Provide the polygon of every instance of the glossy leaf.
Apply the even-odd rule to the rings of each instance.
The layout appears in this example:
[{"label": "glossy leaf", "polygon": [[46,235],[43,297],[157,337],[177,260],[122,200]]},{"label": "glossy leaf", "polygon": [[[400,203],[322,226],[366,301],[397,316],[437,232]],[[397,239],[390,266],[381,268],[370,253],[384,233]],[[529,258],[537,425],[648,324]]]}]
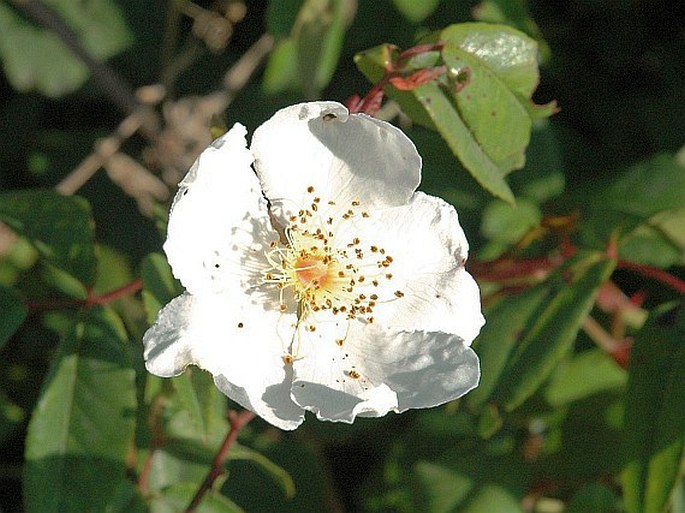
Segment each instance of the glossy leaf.
[{"label": "glossy leaf", "polygon": [[629,513],[659,513],[665,510],[683,460],[683,451],[685,440],[685,340],[685,311],[681,305],[667,305],[655,312],[635,338],[630,361],[624,425],[624,443],[626,462],[621,477],[626,508]]},{"label": "glossy leaf", "polygon": [[443,58],[450,74],[456,77],[464,73],[464,83],[453,89],[452,96],[460,115],[485,153],[489,156],[501,171],[505,174],[514,169],[520,169],[525,161],[524,151],[529,142],[532,121],[524,106],[505,82],[496,75],[494,71],[483,65],[479,58],[460,48],[447,45],[443,50]]},{"label": "glossy leaf", "polygon": [[89,204],[82,198],[74,196],[61,196],[52,190],[34,190],[14,191],[0,194],[0,219],[18,233],[32,242],[44,258],[57,267],[68,273],[85,285],[91,285],[95,278],[96,262],[95,249],[93,241],[93,223]]},{"label": "glossy leaf", "polygon": [[25,318],[28,313],[28,309],[20,295],[14,290],[0,285],[0,349],[22,324]]},{"label": "glossy leaf", "polygon": [[[64,95],[80,87],[89,75],[87,68],[60,39],[54,32],[31,24],[5,3],[0,3],[0,54],[6,74],[14,88],[20,91],[36,90],[45,95],[55,97]],[[53,8],[75,34],[82,46],[96,58],[105,59],[119,53],[131,44],[132,38],[118,5],[110,0],[90,0],[83,2],[74,2],[70,0],[45,0],[45,4]]]},{"label": "glossy leaf", "polygon": [[51,367],[30,423],[26,444],[25,497],[28,512],[57,513],[81,512],[85,510],[97,510],[104,511],[104,507],[126,479],[127,458],[134,436],[136,403],[134,373],[127,362],[124,344],[126,340],[123,324],[111,310],[97,307],[82,314],[63,341]]},{"label": "glossy leaf", "polygon": [[464,23],[450,26],[440,32],[440,39],[448,43],[448,56],[453,49],[459,49],[475,58],[484,69],[488,69],[514,93],[518,94],[522,98],[529,99],[537,86],[539,79],[537,56],[538,51],[536,42],[521,32],[505,25],[501,25],[482,23]]},{"label": "glossy leaf", "polygon": [[534,322],[527,328],[510,360],[502,380],[497,387],[496,395],[505,408],[510,411],[518,407],[540,387],[572,346],[583,320],[593,306],[595,296],[600,285],[608,279],[616,264],[599,253],[589,253],[575,258],[554,278],[556,290],[534,315]]},{"label": "glossy leaf", "polygon": [[[455,24],[430,37],[427,41],[444,42],[441,55],[446,72],[434,80],[403,92],[390,85],[386,86],[387,94],[398,101],[404,111],[416,122],[439,132],[448,144],[452,152],[479,183],[492,194],[513,204],[513,195],[504,178],[510,171],[523,167],[525,149],[529,141],[533,118],[550,116],[555,110],[555,105],[535,106],[530,99],[539,79],[537,64],[537,43],[524,34],[507,26],[479,23]],[[416,72],[411,59],[409,63],[400,63],[394,50],[389,44],[355,55],[356,66],[375,84],[388,72]]]}]

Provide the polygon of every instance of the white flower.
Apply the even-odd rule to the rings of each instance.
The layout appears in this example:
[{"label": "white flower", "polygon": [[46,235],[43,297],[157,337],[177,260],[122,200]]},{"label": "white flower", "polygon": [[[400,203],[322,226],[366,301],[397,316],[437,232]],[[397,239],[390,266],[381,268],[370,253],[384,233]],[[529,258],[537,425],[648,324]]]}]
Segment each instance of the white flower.
[{"label": "white flower", "polygon": [[376,417],[413,408],[432,407],[461,396],[478,385],[479,361],[469,346],[483,325],[478,286],[464,268],[468,246],[454,208],[437,198],[415,191],[420,181],[421,160],[412,142],[394,126],[364,115],[350,115],[342,104],[316,101],[284,108],[256,130],[249,151],[246,147],[246,128],[238,124],[204,151],[180,185],[171,210],[165,251],[174,274],[188,290],[165,307],[144,337],[146,366],[150,372],[163,377],[178,375],[191,363],[211,372],[220,391],[281,429],[295,429],[304,419],[304,410],[313,411],[320,419],[351,422],[358,416]]}]

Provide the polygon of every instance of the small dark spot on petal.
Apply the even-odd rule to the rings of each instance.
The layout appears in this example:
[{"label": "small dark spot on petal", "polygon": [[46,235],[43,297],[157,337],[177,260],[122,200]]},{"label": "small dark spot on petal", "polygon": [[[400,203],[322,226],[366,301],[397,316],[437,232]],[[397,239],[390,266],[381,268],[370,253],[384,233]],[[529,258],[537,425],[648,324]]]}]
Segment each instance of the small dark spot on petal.
[{"label": "small dark spot on petal", "polygon": [[239,327],[237,328],[242,328],[244,327],[244,323],[240,322],[239,322],[237,326]]},{"label": "small dark spot on petal", "polygon": [[329,121],[337,119],[337,117],[335,114],[331,113],[326,113],[328,114],[324,114],[322,118],[325,121]]}]

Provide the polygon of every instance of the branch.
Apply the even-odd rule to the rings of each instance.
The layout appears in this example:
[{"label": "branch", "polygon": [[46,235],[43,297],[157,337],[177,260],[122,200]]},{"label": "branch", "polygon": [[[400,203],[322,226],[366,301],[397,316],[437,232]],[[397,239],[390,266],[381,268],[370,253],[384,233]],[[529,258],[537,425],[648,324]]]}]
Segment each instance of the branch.
[{"label": "branch", "polygon": [[142,280],[137,279],[121,287],[102,295],[95,295],[89,289],[87,299],[65,298],[58,298],[29,301],[27,304],[29,310],[33,312],[40,311],[50,311],[76,307],[83,307],[87,308],[96,305],[107,305],[122,297],[139,291],[143,286]]},{"label": "branch", "polygon": [[226,437],[214,458],[211,468],[205,479],[198,489],[195,495],[185,511],[185,513],[195,513],[205,494],[209,491],[216,480],[224,471],[223,465],[230,448],[237,439],[241,431],[255,416],[253,412],[246,410],[239,413],[229,409],[228,416],[230,427]]},{"label": "branch", "polygon": [[62,41],[89,69],[92,79],[117,107],[127,114],[132,114],[139,106],[129,85],[125,82],[106,65],[95,58],[80,42],[77,35],[52,8],[46,5],[39,0],[10,0],[13,4],[22,9],[30,19],[55,33]]}]

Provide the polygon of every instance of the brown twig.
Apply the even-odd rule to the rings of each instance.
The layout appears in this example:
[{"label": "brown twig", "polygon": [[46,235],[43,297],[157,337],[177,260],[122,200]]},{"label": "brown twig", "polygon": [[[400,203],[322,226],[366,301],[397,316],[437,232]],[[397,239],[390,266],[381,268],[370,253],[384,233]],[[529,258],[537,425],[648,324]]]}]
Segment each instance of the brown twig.
[{"label": "brown twig", "polygon": [[205,479],[198,489],[195,495],[185,511],[185,513],[194,513],[205,495],[211,488],[218,477],[224,472],[223,465],[229,450],[238,437],[241,431],[255,416],[253,412],[246,410],[239,412],[233,410],[229,410],[228,417],[230,428],[225,439],[213,459],[212,466]]}]

